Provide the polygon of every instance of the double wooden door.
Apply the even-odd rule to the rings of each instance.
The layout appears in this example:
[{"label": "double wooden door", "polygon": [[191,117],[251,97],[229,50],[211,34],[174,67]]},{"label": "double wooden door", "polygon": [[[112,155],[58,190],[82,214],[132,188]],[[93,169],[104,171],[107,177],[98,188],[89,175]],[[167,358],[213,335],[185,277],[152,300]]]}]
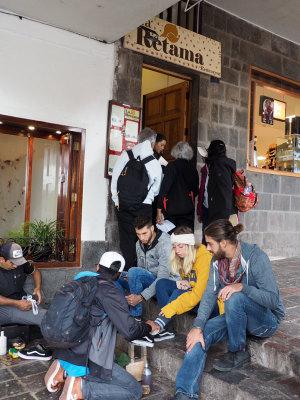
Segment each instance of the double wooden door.
[{"label": "double wooden door", "polygon": [[164,134],[167,139],[167,144],[163,155],[168,161],[172,159],[170,152],[173,146],[179,141],[188,141],[190,131],[189,127],[190,123],[190,84],[187,80],[183,82],[151,93],[144,96],[144,102],[143,106],[144,116],[144,126],[152,128],[158,133]]}]

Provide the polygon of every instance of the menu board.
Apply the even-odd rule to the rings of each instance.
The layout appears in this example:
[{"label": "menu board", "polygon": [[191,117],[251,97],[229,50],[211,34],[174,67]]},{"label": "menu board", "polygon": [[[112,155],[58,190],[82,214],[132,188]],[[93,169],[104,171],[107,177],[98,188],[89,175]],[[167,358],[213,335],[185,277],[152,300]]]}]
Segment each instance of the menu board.
[{"label": "menu board", "polygon": [[138,136],[140,131],[141,109],[139,108],[134,108],[124,104],[120,104],[112,100],[109,103],[108,121],[107,132],[107,141],[106,164],[105,177],[111,177],[113,172],[114,166],[118,158],[123,151],[124,150],[129,150],[138,143]]}]

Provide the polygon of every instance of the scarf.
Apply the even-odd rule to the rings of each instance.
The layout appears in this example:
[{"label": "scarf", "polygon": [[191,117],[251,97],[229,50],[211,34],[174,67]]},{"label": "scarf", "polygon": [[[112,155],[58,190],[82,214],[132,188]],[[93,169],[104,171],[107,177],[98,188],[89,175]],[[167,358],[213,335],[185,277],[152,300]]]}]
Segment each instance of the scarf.
[{"label": "scarf", "polygon": [[218,261],[218,269],[220,278],[224,285],[229,285],[241,282],[241,280],[244,272],[243,268],[241,264],[241,245],[239,241],[237,241],[237,247],[234,255],[231,261],[229,259],[225,258]]}]

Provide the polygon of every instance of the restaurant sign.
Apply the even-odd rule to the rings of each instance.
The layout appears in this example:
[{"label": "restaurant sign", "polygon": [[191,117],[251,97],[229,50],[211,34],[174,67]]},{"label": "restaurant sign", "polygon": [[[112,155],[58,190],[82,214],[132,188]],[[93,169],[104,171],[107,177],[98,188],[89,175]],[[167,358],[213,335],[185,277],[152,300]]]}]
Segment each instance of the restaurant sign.
[{"label": "restaurant sign", "polygon": [[124,37],[124,47],[189,68],[220,78],[221,76],[221,43],[155,17],[149,20]]}]

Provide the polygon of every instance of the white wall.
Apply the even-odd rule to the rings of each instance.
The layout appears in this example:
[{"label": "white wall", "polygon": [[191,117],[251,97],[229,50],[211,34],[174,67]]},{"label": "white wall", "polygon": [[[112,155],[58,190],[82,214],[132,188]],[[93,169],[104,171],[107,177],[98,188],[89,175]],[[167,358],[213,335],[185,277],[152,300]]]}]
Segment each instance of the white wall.
[{"label": "white wall", "polygon": [[78,127],[86,129],[86,144],[84,178],[82,221],[82,240],[105,240],[105,223],[107,208],[107,198],[108,182],[104,177],[106,142],[106,135],[108,100],[112,98],[112,89],[114,69],[114,45],[103,44],[65,31],[34,22],[0,14],[0,113],[13,116]]}]

